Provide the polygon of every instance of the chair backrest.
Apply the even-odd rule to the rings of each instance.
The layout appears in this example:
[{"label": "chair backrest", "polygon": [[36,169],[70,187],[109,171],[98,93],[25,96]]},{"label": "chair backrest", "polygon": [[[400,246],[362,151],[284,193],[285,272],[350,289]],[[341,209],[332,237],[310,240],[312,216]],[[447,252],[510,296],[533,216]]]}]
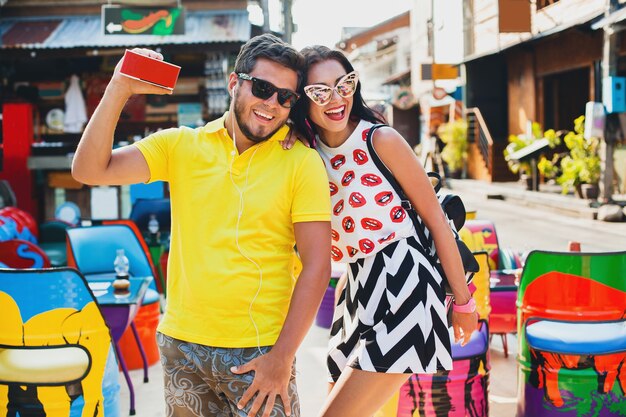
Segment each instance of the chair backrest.
[{"label": "chair backrest", "polygon": [[150,250],[141,232],[137,226],[132,220],[128,219],[117,219],[115,220],[102,220],[102,225],[123,225],[127,226],[132,230],[141,246],[147,258],[151,268],[153,276],[156,278],[158,275],[153,259],[151,257]]},{"label": "chair backrest", "polygon": [[[84,277],[78,271],[68,268],[57,269],[15,270],[0,269],[0,307],[3,317],[0,321],[0,357],[0,385],[9,386],[2,389],[7,394],[0,397],[0,410],[9,410],[19,414],[40,411],[40,415],[67,415],[71,400],[66,389],[67,385],[80,383],[84,402],[83,415],[103,416],[103,380],[111,346],[110,332]],[[19,386],[30,386],[29,395],[25,395]]]},{"label": "chair backrest", "polygon": [[148,184],[144,183],[134,184],[130,185],[130,194],[131,204],[134,204],[136,200],[141,199],[162,199],[164,196],[164,183],[161,181],[156,181]]},{"label": "chair backrest", "polygon": [[[153,272],[149,260],[133,230],[126,225],[99,225],[101,226],[81,227],[67,230],[68,244],[68,266],[74,266],[84,274],[92,274],[114,272],[113,264],[117,254],[117,249],[124,249],[125,255],[129,261],[129,274],[136,276],[152,276]],[[153,279],[149,287],[156,289]]]},{"label": "chair backrest", "polygon": [[74,226],[63,221],[57,220],[52,220],[44,223],[40,225],[39,231],[40,235],[39,240],[40,243],[65,242],[66,238],[66,230]]},{"label": "chair backrest", "polygon": [[50,267],[51,263],[46,253],[38,246],[28,241],[19,239],[12,239],[5,241],[0,241],[0,262],[9,267],[21,269],[28,268],[45,268]]},{"label": "chair backrest", "polygon": [[165,198],[155,199],[146,199],[138,198],[133,205],[129,218],[134,221],[141,231],[146,231],[148,227],[148,223],[150,219],[150,214],[155,214],[161,230],[171,230],[171,214],[170,199]]},{"label": "chair backrest", "polygon": [[477,311],[481,319],[487,320],[491,312],[490,293],[490,270],[487,252],[482,251],[473,254],[479,265],[479,271],[475,274],[471,284],[476,288],[473,295],[477,305]]},{"label": "chair backrest", "polygon": [[529,316],[561,320],[619,320],[625,315],[626,293],[626,252],[606,253],[552,252],[534,251],[529,254],[522,273],[518,294],[518,303],[524,320]]},{"label": "chair backrest", "polygon": [[474,220],[466,220],[464,227],[459,232],[460,237],[473,252],[486,251],[489,257],[489,265],[492,271],[501,269],[501,265],[499,249],[499,244],[494,223],[487,220]]}]

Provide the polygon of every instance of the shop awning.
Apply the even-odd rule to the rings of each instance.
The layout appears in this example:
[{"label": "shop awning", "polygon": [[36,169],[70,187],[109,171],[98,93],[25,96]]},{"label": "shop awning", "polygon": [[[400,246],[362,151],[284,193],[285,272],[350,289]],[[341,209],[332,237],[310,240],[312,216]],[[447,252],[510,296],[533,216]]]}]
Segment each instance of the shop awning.
[{"label": "shop awning", "polygon": [[385,85],[399,84],[404,83],[408,83],[410,84],[411,77],[411,73],[410,69],[408,69],[394,74],[386,79],[382,84]]},{"label": "shop awning", "polygon": [[612,25],[623,22],[626,18],[626,7],[623,7],[607,16],[591,25],[592,29],[596,30],[599,29],[603,29],[604,27]]},{"label": "shop awning", "polygon": [[[577,26],[585,26],[601,16],[600,12],[594,12],[575,20],[572,20],[554,27],[548,30],[534,34],[528,33],[521,33],[519,41],[508,44],[504,46],[499,46],[498,49],[486,51],[466,56],[462,60],[459,64],[466,63],[482,58],[500,53],[511,48],[527,43],[539,40]],[[595,24],[589,25],[594,29]]]},{"label": "shop awning", "polygon": [[192,44],[238,42],[246,42],[250,37],[251,27],[246,10],[188,11],[185,18],[185,34],[167,36],[145,35],[104,35],[100,15],[26,18],[9,18],[0,20],[0,49],[53,49],[76,48],[96,48],[146,46],[170,44]]}]

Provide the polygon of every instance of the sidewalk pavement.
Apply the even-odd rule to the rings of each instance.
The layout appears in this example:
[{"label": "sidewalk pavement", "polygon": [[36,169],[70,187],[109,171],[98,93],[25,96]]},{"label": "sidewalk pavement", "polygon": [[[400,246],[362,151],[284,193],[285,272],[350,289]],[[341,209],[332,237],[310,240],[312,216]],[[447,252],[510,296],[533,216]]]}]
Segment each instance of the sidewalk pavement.
[{"label": "sidewalk pavement", "polygon": [[[529,191],[519,182],[492,183],[470,179],[446,179],[448,188],[465,193],[478,193],[483,195],[488,199],[499,199],[530,207],[538,208],[577,218],[596,219],[598,211],[599,203],[579,198],[571,194],[563,195],[559,185],[547,184],[540,184],[540,191]],[[626,205],[626,195],[614,195],[613,197],[617,204]],[[471,211],[471,206],[466,208]]]},{"label": "sidewalk pavement", "polygon": [[[326,350],[328,342],[329,330],[313,325],[310,329],[297,354],[297,379],[299,396],[301,407],[301,417],[316,417],[326,397],[327,390],[326,373]],[[509,333],[508,337],[509,357],[504,357],[501,337],[495,336],[490,344],[490,361],[491,367],[489,381],[489,397],[490,417],[511,417],[515,415],[517,400],[517,373],[516,369],[517,337]],[[158,363],[149,368],[149,383],[143,383],[143,370],[130,371],[134,386],[136,401],[136,417],[165,417],[165,403],[163,397],[163,373],[161,365]],[[126,383],[120,375],[120,416],[125,417],[129,415],[129,393]]]}]

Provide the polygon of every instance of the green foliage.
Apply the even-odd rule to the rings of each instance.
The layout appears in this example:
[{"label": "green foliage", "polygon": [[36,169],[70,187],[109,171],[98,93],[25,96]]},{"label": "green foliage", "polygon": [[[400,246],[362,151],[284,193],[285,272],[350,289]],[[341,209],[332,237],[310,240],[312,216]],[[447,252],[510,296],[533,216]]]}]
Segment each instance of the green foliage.
[{"label": "green foliage", "polygon": [[445,145],[441,153],[441,157],[448,165],[450,171],[459,171],[463,169],[467,156],[468,143],[467,134],[467,123],[464,119],[442,124],[438,129],[437,133]]},{"label": "green foliage", "polygon": [[574,131],[570,131],[564,136],[563,140],[570,153],[563,156],[556,155],[552,161],[547,160],[545,157],[541,159],[538,165],[540,172],[548,178],[556,178],[557,183],[561,185],[564,194],[583,183],[590,184],[595,184],[599,181],[601,170],[600,158],[598,154],[598,149],[600,142],[598,138],[591,138],[587,139],[583,137],[584,127],[584,116],[581,116],[574,120]]}]

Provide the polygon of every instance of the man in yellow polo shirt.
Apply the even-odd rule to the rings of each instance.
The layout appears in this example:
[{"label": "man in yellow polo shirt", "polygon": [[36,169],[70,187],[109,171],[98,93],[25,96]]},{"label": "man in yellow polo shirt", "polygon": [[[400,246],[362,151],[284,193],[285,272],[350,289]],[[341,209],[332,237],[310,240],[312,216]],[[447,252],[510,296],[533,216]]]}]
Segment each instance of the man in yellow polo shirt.
[{"label": "man in yellow polo shirt", "polygon": [[[257,416],[299,416],[299,409],[295,383],[294,360],[296,351],[312,322],[330,277],[330,206],[327,177],[321,160],[315,151],[298,142],[289,150],[282,149],[282,141],[289,130],[284,125],[299,95],[295,93],[301,80],[302,56],[293,48],[272,35],[262,35],[252,39],[242,47],[228,82],[232,100],[229,111],[222,117],[198,129],[180,128],[158,132],[133,145],[111,151],[114,131],[124,104],[132,94],[165,94],[169,91],[120,75],[118,66],[100,104],[86,127],[73,161],[72,172],[76,179],[87,184],[125,184],[161,180],[169,182],[172,211],[172,227],[168,274],[168,305],[157,335],[164,370],[166,407],[168,416]],[[298,279],[294,275],[294,243],[298,249],[303,266]],[[153,51],[138,49],[138,53],[162,60],[161,55]]]}]

